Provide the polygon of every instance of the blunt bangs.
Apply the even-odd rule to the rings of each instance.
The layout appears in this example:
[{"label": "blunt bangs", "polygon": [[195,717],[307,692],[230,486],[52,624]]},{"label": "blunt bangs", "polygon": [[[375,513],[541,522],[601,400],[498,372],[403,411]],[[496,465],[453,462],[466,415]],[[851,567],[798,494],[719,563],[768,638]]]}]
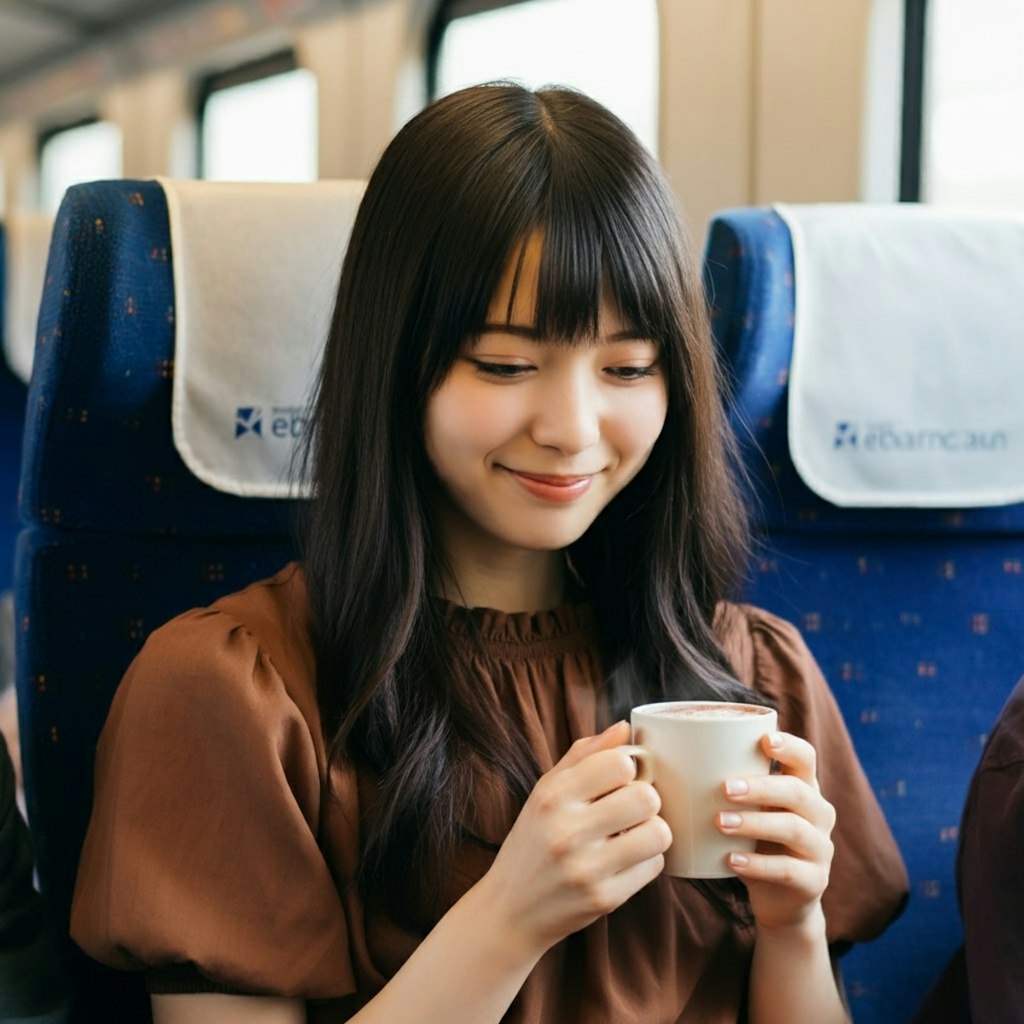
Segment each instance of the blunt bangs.
[{"label": "blunt bangs", "polygon": [[619,226],[629,221],[632,212],[597,208],[572,221],[563,218],[538,226],[544,237],[533,324],[540,338],[572,346],[597,340],[601,301],[609,294],[625,326],[664,348],[674,348],[680,325],[673,297],[678,294],[678,284],[660,274],[650,260],[651,241],[641,241],[639,233],[619,230]]},{"label": "blunt bangs", "polygon": [[[498,84],[463,91],[476,107],[493,107],[482,131],[478,120],[471,138],[462,127],[458,93],[435,109],[435,116],[446,115],[452,143],[445,154],[431,154],[430,163],[445,158],[446,173],[420,178],[440,182],[441,193],[421,198],[434,209],[442,211],[426,253],[420,304],[407,324],[404,351],[416,354],[418,387],[417,412],[448,374],[464,342],[483,328],[494,293],[510,260],[521,260],[526,239],[536,230],[544,235],[533,326],[540,338],[564,344],[588,343],[597,336],[602,297],[608,289],[626,325],[670,352],[681,343],[682,267],[680,224],[656,162],[621,121],[581,93],[559,88],[535,92]],[[520,277],[517,272],[506,317],[510,315]]]},{"label": "blunt bangs", "polygon": [[680,330],[681,262],[680,227],[673,202],[652,157],[621,121],[586,97],[568,90],[547,90],[536,94],[553,124],[545,214],[539,227],[544,237],[534,325],[542,337],[571,343],[596,336],[603,291],[607,286],[626,325],[665,347],[670,347]]}]

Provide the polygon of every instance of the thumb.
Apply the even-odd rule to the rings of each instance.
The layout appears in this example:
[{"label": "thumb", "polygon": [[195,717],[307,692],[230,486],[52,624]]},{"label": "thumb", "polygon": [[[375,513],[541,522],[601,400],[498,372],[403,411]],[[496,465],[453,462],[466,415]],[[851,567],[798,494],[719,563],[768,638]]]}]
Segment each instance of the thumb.
[{"label": "thumb", "polygon": [[558,763],[553,767],[552,772],[559,772],[575,766],[586,757],[601,750],[610,749],[628,742],[630,738],[630,727],[628,721],[622,720],[611,725],[601,733],[576,740]]}]

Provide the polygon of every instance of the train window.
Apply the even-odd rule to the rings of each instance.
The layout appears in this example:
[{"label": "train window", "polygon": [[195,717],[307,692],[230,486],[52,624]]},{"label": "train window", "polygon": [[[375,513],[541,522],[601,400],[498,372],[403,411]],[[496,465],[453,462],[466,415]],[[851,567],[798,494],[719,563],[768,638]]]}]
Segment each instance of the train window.
[{"label": "train window", "polygon": [[212,180],[309,182],[318,178],[318,96],[316,79],[312,72],[297,67],[292,53],[276,55],[208,78],[200,89],[199,165],[201,177]]},{"label": "train window", "polygon": [[652,152],[657,152],[659,65],[659,38],[656,0],[470,0],[450,0],[440,6],[432,33],[428,70],[428,92],[434,98],[471,84],[505,78],[518,80],[533,88],[552,82],[576,87],[603,103],[628,123]]},{"label": "train window", "polygon": [[39,157],[39,177],[40,207],[47,212],[55,213],[68,187],[82,182],[122,177],[122,130],[111,122],[91,119],[45,132],[40,138]]},{"label": "train window", "polygon": [[1024,35],[1024,7],[1019,0],[977,0],[967,5],[958,0],[930,0],[925,38],[925,89],[923,128],[921,199],[932,203],[1024,207],[1024,137],[1017,128],[1024,119],[1024,63],[1020,61],[1019,44]]}]

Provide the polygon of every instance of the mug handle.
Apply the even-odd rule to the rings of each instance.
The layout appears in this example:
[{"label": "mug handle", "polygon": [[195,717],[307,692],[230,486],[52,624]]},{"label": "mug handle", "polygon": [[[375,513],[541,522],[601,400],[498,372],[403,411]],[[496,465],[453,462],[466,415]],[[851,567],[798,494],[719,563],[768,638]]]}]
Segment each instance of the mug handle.
[{"label": "mug handle", "polygon": [[654,777],[653,766],[653,754],[647,749],[639,745],[631,744],[620,746],[620,750],[633,758],[637,766],[637,773],[634,781],[643,782],[652,782]]}]

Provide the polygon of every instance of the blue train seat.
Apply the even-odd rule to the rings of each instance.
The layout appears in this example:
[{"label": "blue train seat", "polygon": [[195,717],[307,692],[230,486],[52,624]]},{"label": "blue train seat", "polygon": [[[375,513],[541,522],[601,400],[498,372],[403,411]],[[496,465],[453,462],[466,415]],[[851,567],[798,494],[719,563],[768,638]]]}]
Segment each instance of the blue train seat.
[{"label": "blue train seat", "polygon": [[27,386],[35,340],[35,320],[38,310],[51,219],[43,216],[18,214],[0,226],[0,348],[5,356],[0,359],[0,694],[6,692],[13,680],[13,648],[12,585],[15,544],[20,527],[18,492]]},{"label": "blue train seat", "polygon": [[[181,611],[203,605],[270,574],[294,556],[293,519],[300,502],[282,498],[247,499],[209,487],[189,471],[173,444],[171,404],[175,364],[175,269],[165,192],[157,182],[128,180],[78,185],[68,191],[56,220],[39,323],[38,349],[28,402],[21,508],[25,524],[18,540],[16,562],[17,680],[29,819],[36,843],[40,884],[65,935],[78,858],[90,813],[96,743],[119,679],[151,631]],[[68,945],[78,991],[78,1020],[93,1022],[146,1021],[150,1016],[142,976],[107,970]]]},{"label": "blue train seat", "polygon": [[0,594],[9,593],[12,583],[15,544],[20,525],[17,496],[20,473],[23,429],[27,391],[27,384],[13,373],[7,365],[0,363]]},{"label": "blue train seat", "polygon": [[52,221],[47,216],[18,214],[11,216],[6,224],[0,225],[0,341],[4,356],[0,361],[0,594],[7,594],[11,587],[15,541],[20,525],[17,502],[25,405],[35,338],[35,321],[38,311],[46,253]]},{"label": "blue train seat", "polygon": [[966,789],[993,721],[1024,667],[1024,505],[968,508],[841,508],[812,493],[796,471],[788,439],[788,388],[794,333],[795,295],[800,289],[789,228],[775,210],[752,208],[723,211],[711,224],[705,255],[705,270],[715,334],[730,385],[730,413],[739,436],[759,515],[758,549],[746,598],[794,622],[803,632],[835,694],[860,757],[906,860],[911,880],[910,900],[904,914],[875,942],[857,947],[842,959],[843,973],[856,1024],[887,1024],[907,1020],[961,939],[955,880],[957,833]]}]

